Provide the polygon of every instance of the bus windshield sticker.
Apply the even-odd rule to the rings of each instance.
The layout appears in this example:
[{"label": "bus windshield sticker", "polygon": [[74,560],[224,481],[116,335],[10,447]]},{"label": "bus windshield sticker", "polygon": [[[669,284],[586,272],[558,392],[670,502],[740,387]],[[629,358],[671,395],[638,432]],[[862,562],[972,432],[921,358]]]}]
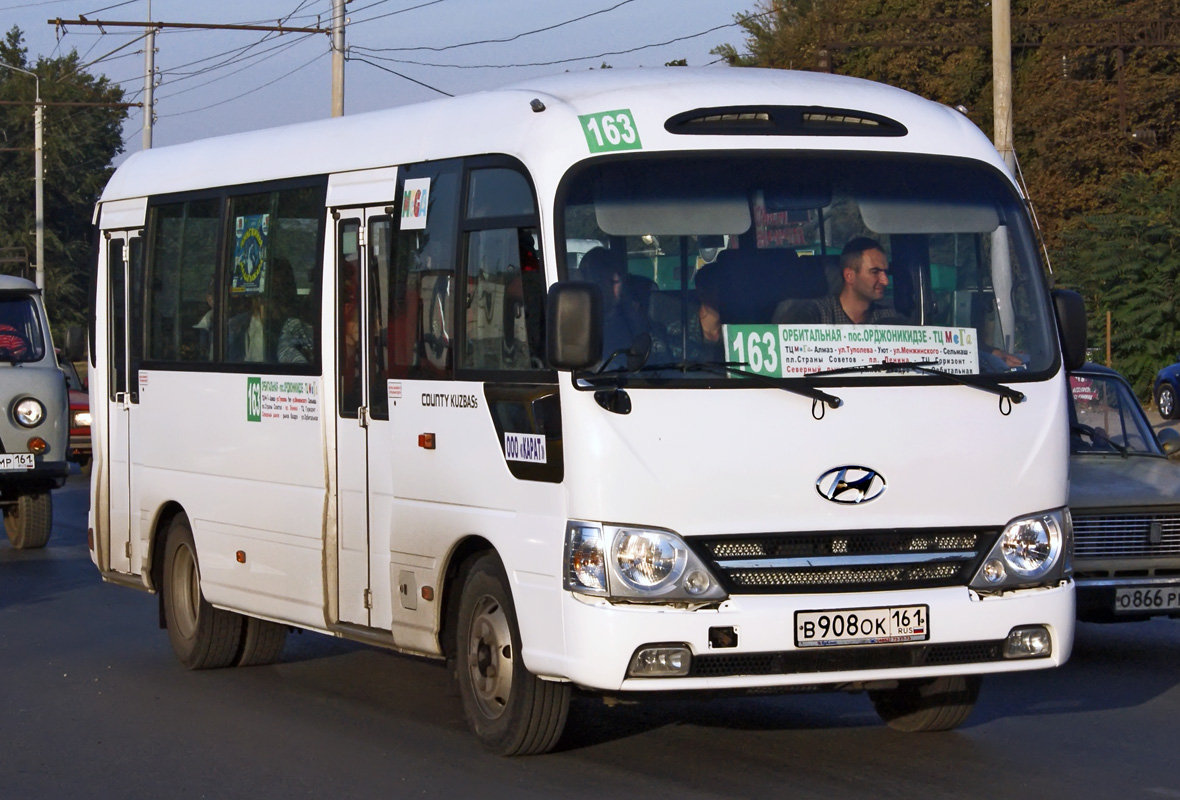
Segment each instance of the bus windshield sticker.
[{"label": "bus windshield sticker", "polygon": [[237,216],[235,220],[235,243],[231,295],[261,294],[264,289],[269,229],[269,214]]},{"label": "bus windshield sticker", "polygon": [[430,186],[431,178],[405,179],[403,190],[401,213],[401,230],[424,230],[427,226]]},{"label": "bus windshield sticker", "polygon": [[940,370],[955,374],[979,374],[978,334],[975,328],[959,327],[887,325],[818,325],[723,325],[726,359],[744,364],[743,369],[771,377],[795,377],[830,369],[889,363],[937,362]]},{"label": "bus windshield sticker", "polygon": [[504,444],[505,458],[509,460],[543,464],[547,462],[546,449],[546,440],[543,435],[520,433],[504,432]]},{"label": "bus windshield sticker", "polygon": [[631,109],[620,109],[586,115],[580,115],[579,119],[591,153],[643,149]]},{"label": "bus windshield sticker", "polygon": [[315,381],[303,380],[288,380],[280,378],[266,379],[255,376],[247,376],[247,422],[318,422],[320,418],[317,387]]}]

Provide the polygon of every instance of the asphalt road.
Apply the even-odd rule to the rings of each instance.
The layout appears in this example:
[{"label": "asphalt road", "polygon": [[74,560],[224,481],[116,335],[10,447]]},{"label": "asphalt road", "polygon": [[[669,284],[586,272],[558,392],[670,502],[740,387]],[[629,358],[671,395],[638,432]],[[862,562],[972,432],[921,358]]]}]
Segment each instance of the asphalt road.
[{"label": "asphalt road", "polygon": [[442,666],[311,634],[291,637],[279,665],[193,673],[179,667],[158,624],[154,596],[100,583],[85,547],[86,486],[78,475],[55,498],[56,529],[46,550],[18,553],[0,538],[0,798],[257,798],[410,796],[548,798],[674,797],[913,798],[1180,797],[1173,743],[1180,740],[1180,620],[1079,628],[1073,659],[1061,670],[987,679],[976,711],[963,728],[950,733],[905,735],[882,726],[864,695],[819,694],[702,701],[666,701],[608,707],[593,699],[576,700],[573,719],[557,753],[524,759],[502,759],[485,754],[464,728],[457,698]]}]

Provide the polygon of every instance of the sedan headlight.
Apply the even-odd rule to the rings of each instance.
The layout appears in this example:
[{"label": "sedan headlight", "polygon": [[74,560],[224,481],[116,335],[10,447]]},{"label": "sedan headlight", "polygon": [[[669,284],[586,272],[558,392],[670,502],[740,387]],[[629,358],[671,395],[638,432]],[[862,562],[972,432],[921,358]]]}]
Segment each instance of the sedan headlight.
[{"label": "sedan headlight", "polygon": [[24,398],[17,402],[13,408],[13,417],[19,424],[27,428],[35,427],[41,423],[45,416],[45,408],[39,401],[33,398]]},{"label": "sedan headlight", "polygon": [[597,523],[572,521],[567,526],[564,588],[577,593],[643,602],[709,602],[724,599],[726,594],[709,570],[677,534],[663,530],[629,527],[603,526]]},{"label": "sedan headlight", "polygon": [[986,591],[1002,590],[1054,583],[1068,575],[1070,544],[1072,532],[1067,508],[1015,519],[1006,526],[982,564],[971,584],[972,588]]}]

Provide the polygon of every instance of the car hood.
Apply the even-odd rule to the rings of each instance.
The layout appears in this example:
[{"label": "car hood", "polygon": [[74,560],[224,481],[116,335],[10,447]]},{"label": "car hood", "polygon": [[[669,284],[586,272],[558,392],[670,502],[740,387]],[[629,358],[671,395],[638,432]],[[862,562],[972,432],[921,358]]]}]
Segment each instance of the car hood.
[{"label": "car hood", "polygon": [[1070,460],[1070,481],[1069,504],[1073,513],[1089,510],[1122,509],[1128,510],[1162,506],[1180,506],[1180,466],[1163,457],[1106,455],[1073,455]]}]

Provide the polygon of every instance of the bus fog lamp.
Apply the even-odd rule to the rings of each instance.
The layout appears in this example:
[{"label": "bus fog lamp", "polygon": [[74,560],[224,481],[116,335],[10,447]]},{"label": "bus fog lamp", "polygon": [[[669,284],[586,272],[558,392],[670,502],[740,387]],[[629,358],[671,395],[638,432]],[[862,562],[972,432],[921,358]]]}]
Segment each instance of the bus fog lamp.
[{"label": "bus fog lamp", "polygon": [[1052,640],[1048,629],[1042,625],[1015,627],[1004,640],[1003,655],[1005,659],[1013,659],[1047,657],[1052,654]]},{"label": "bus fog lamp", "polygon": [[685,645],[661,645],[640,648],[633,657],[628,670],[628,676],[638,678],[681,677],[687,675],[691,664],[691,650]]}]

